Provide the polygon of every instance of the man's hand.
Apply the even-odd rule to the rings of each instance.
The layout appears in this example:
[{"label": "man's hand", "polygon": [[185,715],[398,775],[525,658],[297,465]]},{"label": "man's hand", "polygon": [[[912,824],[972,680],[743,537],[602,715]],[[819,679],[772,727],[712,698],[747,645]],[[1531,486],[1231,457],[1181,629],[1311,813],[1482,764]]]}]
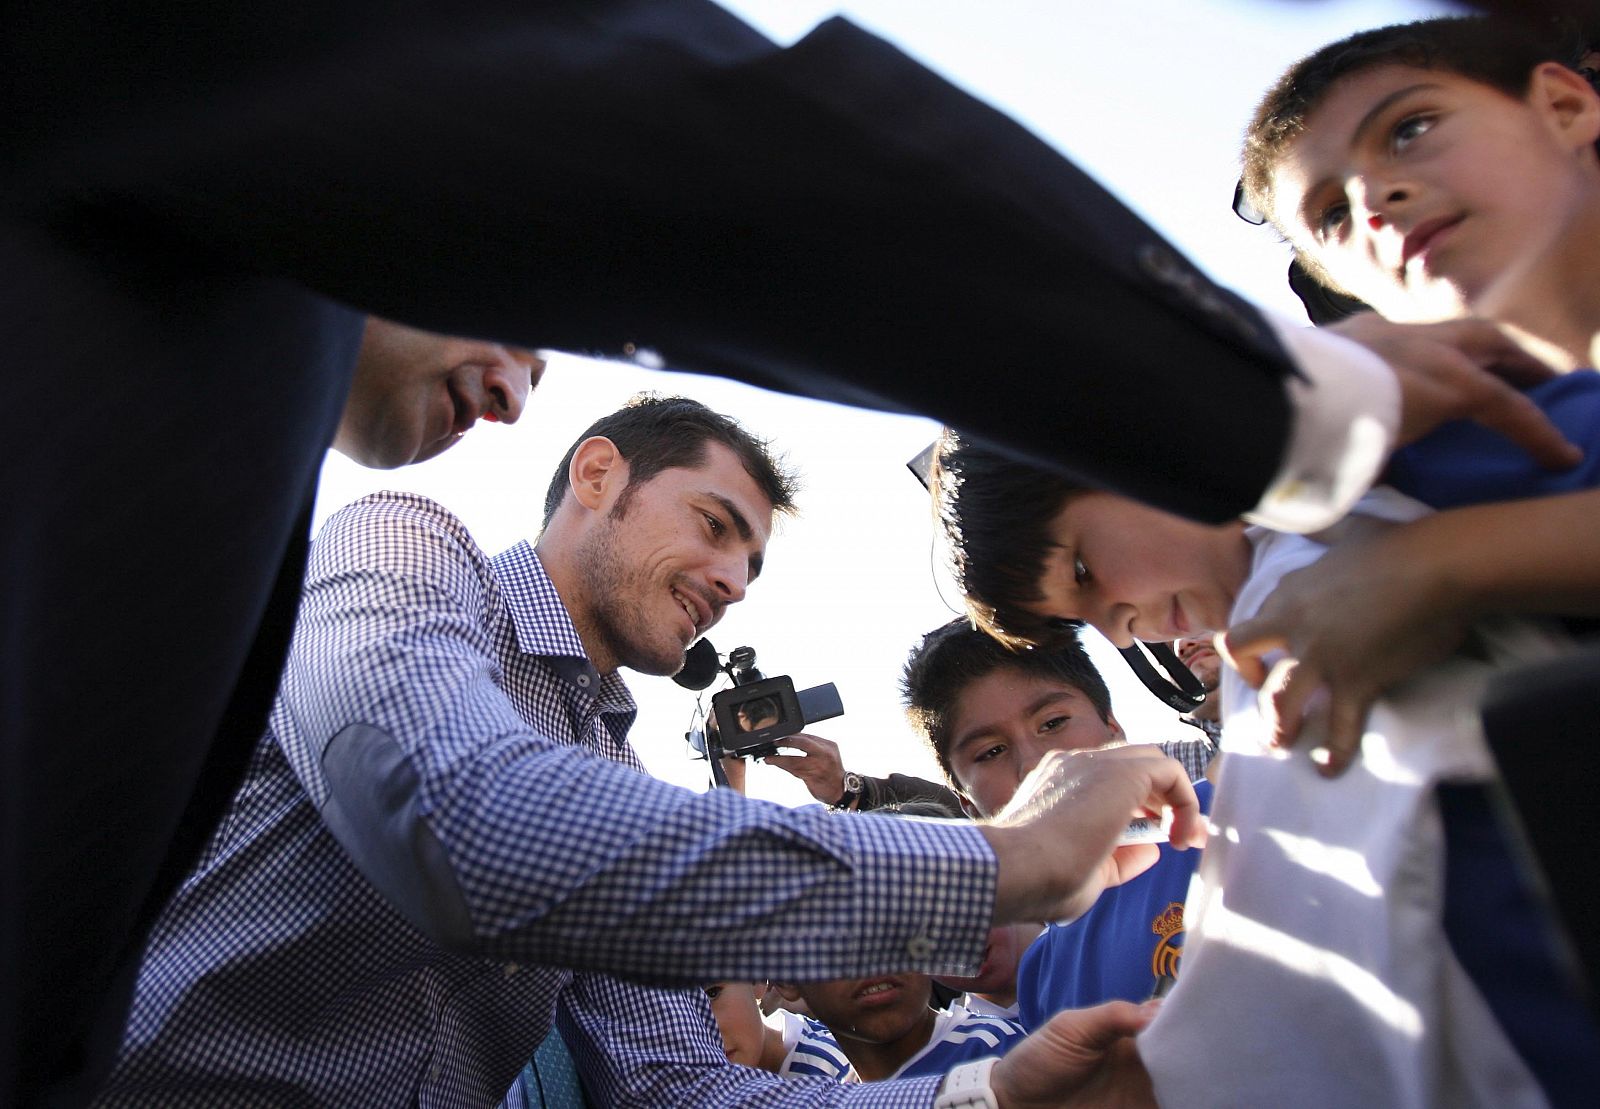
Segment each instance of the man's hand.
[{"label": "man's hand", "polygon": [[1150,867],[1159,855],[1150,844],[1113,849],[1131,818],[1142,813],[1157,814],[1169,806],[1173,811],[1171,842],[1181,849],[1204,842],[1203,821],[1194,789],[1182,765],[1153,746],[1135,744],[1090,751],[1049,751],[1019,787],[1010,804],[991,822],[980,826],[1000,862],[995,922],[1073,919],[1087,910],[1105,887],[1118,884]]},{"label": "man's hand", "polygon": [[1150,1078],[1139,1057],[1133,1037],[1147,1026],[1158,1010],[1158,1003],[1135,1004],[1119,1000],[1088,1009],[1063,1011],[1012,1049],[995,1067],[990,1079],[1001,1109],[1034,1109],[1078,1105],[1118,1109],[1124,1107],[1156,1105]]},{"label": "man's hand", "polygon": [[[1235,625],[1220,639],[1220,648],[1248,683],[1267,689],[1261,706],[1275,741],[1289,744],[1306,732],[1326,750],[1325,772],[1338,774],[1354,757],[1371,703],[1387,689],[1449,653],[1460,643],[1470,622],[1487,613],[1600,615],[1600,489],[1465,507],[1434,513],[1409,523],[1344,538],[1315,564],[1285,576],[1254,618]],[[1283,650],[1288,657],[1268,671],[1265,655]]]},{"label": "man's hand", "polygon": [[1428,324],[1395,324],[1367,311],[1327,328],[1371,349],[1393,369],[1401,392],[1401,419],[1397,447],[1416,441],[1442,424],[1456,419],[1472,419],[1516,442],[1540,465],[1551,470],[1567,469],[1581,461],[1582,450],[1568,441],[1532,401],[1517,390],[1550,378],[1557,373],[1518,346],[1495,325],[1481,320],[1467,319]]},{"label": "man's hand", "polygon": [[844,769],[837,744],[829,740],[804,733],[797,733],[782,740],[781,745],[803,751],[798,755],[769,755],[763,760],[768,764],[779,768],[800,779],[817,801],[830,805],[838,801],[844,793]]},{"label": "man's hand", "polygon": [[[1463,600],[1452,591],[1450,577],[1406,549],[1407,529],[1402,527],[1336,546],[1316,563],[1285,576],[1254,617],[1233,626],[1218,642],[1226,658],[1249,684],[1261,689],[1261,709],[1272,743],[1289,746],[1303,737],[1315,742],[1314,757],[1325,775],[1341,774],[1356,757],[1372,703],[1388,688],[1447,655],[1461,642],[1470,618]],[[1264,657],[1280,650],[1285,655],[1269,668]]]},{"label": "man's hand", "polygon": [[721,761],[728,788],[742,795],[746,794],[747,770],[746,759],[736,756],[726,756]]}]

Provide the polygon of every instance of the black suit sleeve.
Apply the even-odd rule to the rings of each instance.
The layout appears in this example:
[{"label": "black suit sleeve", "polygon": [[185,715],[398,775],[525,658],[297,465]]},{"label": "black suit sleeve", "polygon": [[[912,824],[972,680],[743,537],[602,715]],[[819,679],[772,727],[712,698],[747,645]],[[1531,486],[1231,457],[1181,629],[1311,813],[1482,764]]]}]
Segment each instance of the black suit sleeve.
[{"label": "black suit sleeve", "polygon": [[[671,365],[869,407],[924,413],[1096,482],[1208,520],[1232,517],[1256,503],[1281,458],[1289,425],[1284,356],[1252,310],[1211,285],[1125,207],[1027,131],[854,26],[837,19],[781,50],[716,7],[690,0],[649,3],[455,5],[447,18],[423,6],[293,5],[268,15],[201,11],[182,39],[187,78],[145,59],[136,24],[131,45],[99,38],[94,55],[52,59],[27,104],[71,127],[34,127],[24,150],[31,204],[114,223],[135,212],[144,230],[299,281],[340,300],[431,328],[617,357],[635,347],[656,351]],[[1177,420],[1202,421],[1230,451],[1176,465],[1159,444]],[[65,103],[47,99],[52,72]],[[85,78],[120,86],[84,91]]]}]

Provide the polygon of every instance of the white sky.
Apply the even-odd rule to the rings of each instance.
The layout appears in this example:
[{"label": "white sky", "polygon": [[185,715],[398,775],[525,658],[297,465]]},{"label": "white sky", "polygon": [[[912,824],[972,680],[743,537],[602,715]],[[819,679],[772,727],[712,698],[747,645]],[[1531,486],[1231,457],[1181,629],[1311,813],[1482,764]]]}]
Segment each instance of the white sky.
[{"label": "white sky", "polygon": [[[725,381],[557,356],[516,426],[481,426],[440,459],[402,471],[367,471],[331,452],[323,471],[317,520],[366,492],[395,487],[431,496],[458,514],[490,554],[535,535],[546,482],[567,447],[590,422],[643,389],[693,396],[772,440],[803,473],[802,514],[774,535],[761,580],[709,635],[721,652],[751,644],[766,675],[790,674],[799,688],[833,680],[839,687],[847,714],[813,729],[841,744],[846,767],[877,776],[897,771],[939,779],[937,767],[901,716],[896,684],[906,653],[919,636],[954,615],[940,595],[928,502],[903,465],[937,433],[934,423],[790,398]],[[1304,319],[1283,278],[1288,256],[1268,232],[1237,221],[1230,210],[1239,134],[1261,92],[1292,60],[1350,31],[1452,10],[1443,4],[1270,0],[866,0],[848,5],[809,0],[724,0],[735,11],[779,42],[790,43],[832,14],[844,14],[1025,124],[1108,186],[1216,278],[1262,304]],[[661,778],[698,789],[707,783],[707,765],[690,759],[683,739],[697,696],[662,678],[628,675],[642,710],[632,738],[647,766]],[[1117,655],[1091,631],[1090,650],[1112,687],[1114,711],[1133,738],[1153,740],[1194,734],[1140,686]],[[794,778],[758,763],[749,775],[750,794],[792,804],[811,800]],[[1174,427],[1202,450],[1205,429]],[[1040,358],[1041,383],[1053,372],[1047,357]]]}]

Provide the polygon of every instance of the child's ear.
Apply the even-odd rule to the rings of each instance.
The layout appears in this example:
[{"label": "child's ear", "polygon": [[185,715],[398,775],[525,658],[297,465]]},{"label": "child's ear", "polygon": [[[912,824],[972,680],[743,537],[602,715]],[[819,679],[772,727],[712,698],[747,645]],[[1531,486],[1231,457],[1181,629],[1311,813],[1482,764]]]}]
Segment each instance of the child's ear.
[{"label": "child's ear", "polygon": [[803,1000],[798,984],[789,982],[770,982],[771,988],[777,991],[779,995],[789,1002],[797,1002]]},{"label": "child's ear", "polygon": [[1565,147],[1576,151],[1591,148],[1600,137],[1600,95],[1583,75],[1557,62],[1544,62],[1535,68],[1530,78],[1527,102],[1545,118]]},{"label": "child's ear", "polygon": [[972,801],[966,794],[958,792],[957,797],[962,809],[971,820],[980,821],[986,819]]}]

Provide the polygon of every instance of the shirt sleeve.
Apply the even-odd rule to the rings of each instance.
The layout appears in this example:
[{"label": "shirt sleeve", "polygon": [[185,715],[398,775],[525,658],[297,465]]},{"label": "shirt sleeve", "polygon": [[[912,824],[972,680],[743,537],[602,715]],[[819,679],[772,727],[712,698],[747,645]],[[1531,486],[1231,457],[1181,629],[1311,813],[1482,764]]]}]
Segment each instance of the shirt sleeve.
[{"label": "shirt sleeve", "polygon": [[602,975],[578,975],[563,993],[558,1024],[597,1104],[654,1109],[663,1106],[692,1106],[718,1109],[755,1104],[781,1109],[823,1106],[928,1109],[942,1077],[844,1085],[830,1079],[779,1075],[729,1063],[708,1005],[699,991],[667,991],[632,985]]},{"label": "shirt sleeve", "polygon": [[966,813],[961,808],[958,795],[947,787],[936,782],[901,774],[892,774],[886,778],[863,776],[863,792],[856,811],[863,812],[911,803],[921,803],[939,807],[952,819],[966,819]]},{"label": "shirt sleeve", "polygon": [[1328,526],[1343,516],[1378,479],[1398,434],[1401,398],[1395,375],[1383,360],[1361,345],[1325,330],[1295,325],[1282,317],[1262,312],[1296,362],[1299,373],[1286,379],[1293,416],[1288,446],[1281,467],[1248,519],[1278,531],[1309,532]]},{"label": "shirt sleeve", "polygon": [[693,985],[724,978],[832,979],[905,968],[938,971],[979,961],[992,910],[997,872],[993,853],[975,828],[864,816],[841,821],[819,808],[793,810],[720,791],[696,795],[538,733],[519,716],[497,683],[500,673],[487,622],[497,598],[487,562],[452,515],[421,498],[379,494],[337,513],[315,543],[299,622],[273,723],[280,745],[341,845],[367,878],[420,930],[455,950],[606,972],[658,984]]}]

